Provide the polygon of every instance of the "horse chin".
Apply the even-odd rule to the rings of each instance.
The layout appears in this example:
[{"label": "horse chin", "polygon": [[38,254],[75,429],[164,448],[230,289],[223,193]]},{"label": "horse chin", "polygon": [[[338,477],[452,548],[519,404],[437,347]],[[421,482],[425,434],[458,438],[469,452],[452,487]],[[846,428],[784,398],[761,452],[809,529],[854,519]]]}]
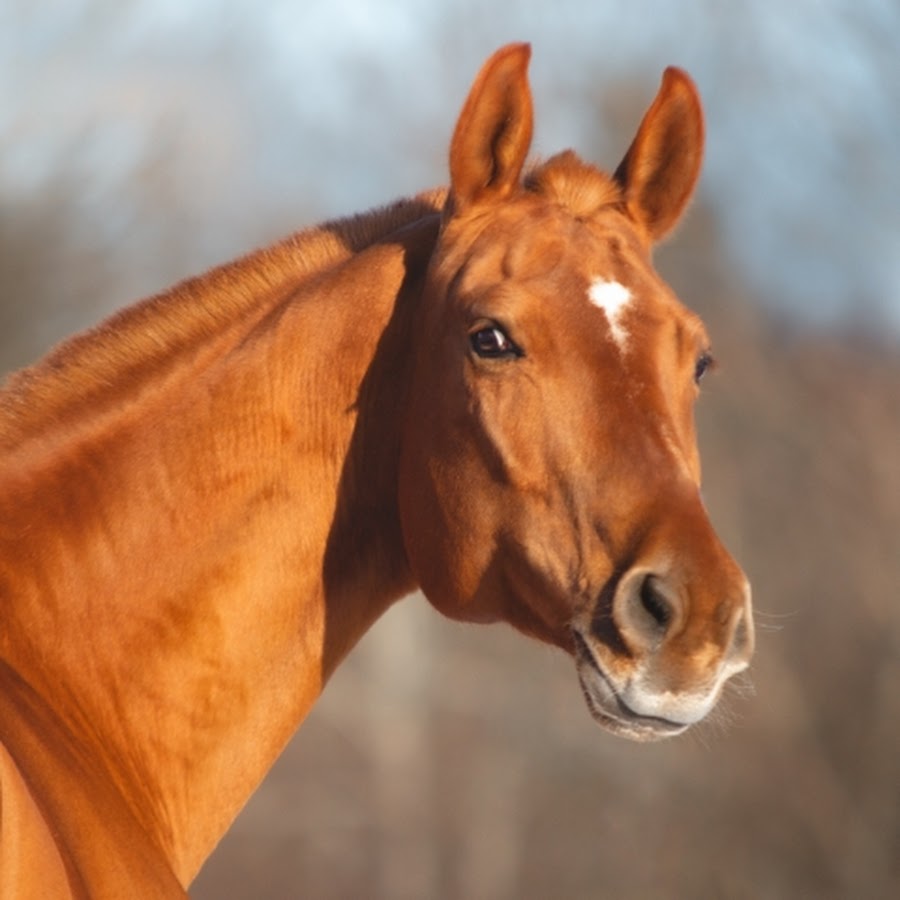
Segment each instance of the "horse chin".
[{"label": "horse chin", "polygon": [[693,724],[673,721],[660,717],[641,715],[630,709],[622,700],[613,684],[584,643],[576,638],[576,664],[580,685],[589,710],[595,721],[606,730],[617,736],[638,742],[653,742],[676,736],[685,732]]}]

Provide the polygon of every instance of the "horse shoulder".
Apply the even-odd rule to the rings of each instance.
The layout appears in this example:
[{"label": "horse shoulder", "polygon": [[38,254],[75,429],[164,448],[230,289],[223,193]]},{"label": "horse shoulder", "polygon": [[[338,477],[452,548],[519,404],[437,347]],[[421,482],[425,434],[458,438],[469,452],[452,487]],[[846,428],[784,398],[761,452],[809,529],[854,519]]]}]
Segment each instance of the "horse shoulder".
[{"label": "horse shoulder", "polygon": [[134,885],[141,885],[140,897],[155,900],[173,900],[187,897],[161,849],[137,820],[126,799],[106,776],[103,768],[84,756],[66,728],[51,716],[44,703],[4,664],[0,664],[0,897],[55,899],[75,898],[108,898],[134,896]]}]

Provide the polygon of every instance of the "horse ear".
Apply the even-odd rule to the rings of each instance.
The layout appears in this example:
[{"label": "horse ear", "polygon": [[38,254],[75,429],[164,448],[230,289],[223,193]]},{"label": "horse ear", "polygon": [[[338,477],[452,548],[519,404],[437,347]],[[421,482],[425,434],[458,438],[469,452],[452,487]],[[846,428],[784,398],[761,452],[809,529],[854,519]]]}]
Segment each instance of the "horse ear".
[{"label": "horse ear", "polygon": [[484,64],[471,89],[457,122],[450,149],[450,191],[445,216],[464,211],[477,203],[502,201],[517,189],[523,165],[530,146],[533,127],[532,99],[527,79],[527,71],[531,50],[529,44],[513,44],[500,49]]},{"label": "horse ear", "polygon": [[623,188],[628,213],[637,224],[642,227],[651,243],[660,240],[670,232],[682,215],[692,195],[698,179],[702,160],[704,139],[704,119],[699,94],[691,78],[679,68],[669,67],[665,71],[658,94],[642,120],[635,138],[615,173],[615,178]]}]

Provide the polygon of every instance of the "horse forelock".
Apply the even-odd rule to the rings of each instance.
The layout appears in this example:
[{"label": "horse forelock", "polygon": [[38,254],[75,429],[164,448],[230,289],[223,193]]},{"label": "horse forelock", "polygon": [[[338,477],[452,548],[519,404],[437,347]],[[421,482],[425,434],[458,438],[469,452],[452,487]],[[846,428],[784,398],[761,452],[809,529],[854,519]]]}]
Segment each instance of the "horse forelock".
[{"label": "horse forelock", "polygon": [[605,208],[621,206],[624,200],[621,186],[613,177],[594,166],[581,160],[573,151],[567,150],[535,165],[525,177],[525,187],[531,193],[537,194],[565,208],[576,218],[590,218]]}]

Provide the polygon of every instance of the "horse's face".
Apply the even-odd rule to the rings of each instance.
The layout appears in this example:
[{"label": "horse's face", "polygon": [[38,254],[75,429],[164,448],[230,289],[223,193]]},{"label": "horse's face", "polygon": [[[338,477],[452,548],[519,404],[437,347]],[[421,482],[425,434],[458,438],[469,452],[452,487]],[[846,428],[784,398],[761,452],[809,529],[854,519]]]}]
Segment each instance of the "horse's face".
[{"label": "horse's face", "polygon": [[410,565],[432,603],[451,617],[481,621],[502,620],[573,653],[589,708],[601,723],[623,736],[646,740],[678,733],[710,711],[727,677],[746,666],[753,646],[747,579],[716,537],[701,503],[693,411],[699,380],[709,361],[709,343],[701,322],[681,305],[652,269],[648,247],[677,220],[696,182],[703,125],[693,88],[684,76],[671,72],[614,180],[564,153],[518,184],[530,136],[530,107],[524,75],[528,52],[516,47],[498,54],[484,69],[463,111],[451,151],[451,193],[416,330],[417,361],[401,465],[401,512]]}]

